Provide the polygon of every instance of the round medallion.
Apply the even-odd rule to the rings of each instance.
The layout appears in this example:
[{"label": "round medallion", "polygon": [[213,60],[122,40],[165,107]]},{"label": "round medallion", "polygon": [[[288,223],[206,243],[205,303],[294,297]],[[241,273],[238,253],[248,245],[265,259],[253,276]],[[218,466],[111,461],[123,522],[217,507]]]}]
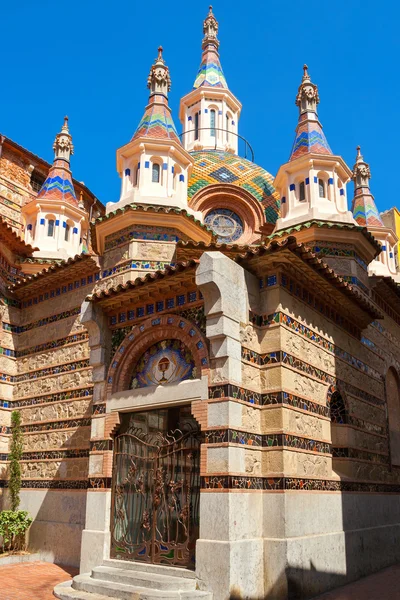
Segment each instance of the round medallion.
[{"label": "round medallion", "polygon": [[209,226],[218,236],[217,241],[220,243],[231,243],[239,239],[243,233],[243,224],[239,216],[231,210],[221,208],[210,211],[205,218],[205,224]]}]

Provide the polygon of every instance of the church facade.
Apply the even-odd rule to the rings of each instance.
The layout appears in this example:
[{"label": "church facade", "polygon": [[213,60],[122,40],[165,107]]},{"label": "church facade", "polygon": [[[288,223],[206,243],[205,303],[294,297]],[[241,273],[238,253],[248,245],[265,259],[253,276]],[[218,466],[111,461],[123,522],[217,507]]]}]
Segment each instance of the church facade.
[{"label": "church facade", "polygon": [[[379,214],[370,187],[370,168],[358,147],[353,169],[331,150],[318,116],[319,92],[305,65],[297,95],[298,123],[289,159],[274,177],[254,163],[249,145],[243,158],[239,126],[241,103],[228,88],[219,57],[218,24],[211,8],[203,24],[202,59],[192,90],[181,99],[179,115],[183,133],[178,134],[168,102],[171,79],[161,46],[148,76],[149,99],[133,138],[117,152],[117,169],[121,179],[120,201],[103,205],[86,186],[72,178],[71,159],[74,149],[67,117],[55,140],[52,166],[3,135],[0,140],[0,320],[0,508],[6,508],[11,411],[20,411],[24,436],[21,506],[35,518],[29,533],[29,546],[47,560],[81,567],[71,586],[57,586],[58,598],[88,598],[88,592],[116,598],[272,598],[308,598],[400,561],[400,295],[397,266],[397,237],[390,219]],[[354,195],[348,198],[348,182],[354,181]]]}]

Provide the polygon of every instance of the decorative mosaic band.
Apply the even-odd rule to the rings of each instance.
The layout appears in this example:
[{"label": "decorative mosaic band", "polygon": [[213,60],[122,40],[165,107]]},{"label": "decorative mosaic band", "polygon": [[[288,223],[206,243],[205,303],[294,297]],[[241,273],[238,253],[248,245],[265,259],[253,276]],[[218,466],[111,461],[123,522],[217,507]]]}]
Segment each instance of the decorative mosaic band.
[{"label": "decorative mosaic band", "polygon": [[[63,480],[49,479],[35,480],[23,479],[21,482],[21,488],[26,489],[26,488],[35,489],[72,489],[70,490],[79,489],[111,489],[111,478],[99,477],[100,478],[95,478],[80,480]],[[0,488],[8,488],[8,480],[0,480]]]},{"label": "decorative mosaic band", "polygon": [[357,460],[363,460],[375,463],[384,464],[389,464],[389,456],[363,450],[347,447],[333,447],[332,450],[332,456],[335,458],[343,458]]},{"label": "decorative mosaic band", "polygon": [[38,345],[26,348],[22,350],[17,350],[15,353],[16,357],[22,357],[39,352],[63,347],[67,345],[82,341],[87,341],[89,336],[87,332],[81,332],[63,338]]},{"label": "decorative mosaic band", "polygon": [[327,454],[331,454],[331,446],[329,443],[303,437],[286,434],[268,434],[260,435],[252,433],[229,429],[220,429],[218,430],[212,430],[205,433],[205,443],[211,444],[228,443],[233,443],[258,447],[294,448]]},{"label": "decorative mosaic band", "polygon": [[164,270],[168,266],[174,266],[175,263],[168,261],[159,261],[137,260],[129,260],[128,262],[121,263],[116,266],[106,270],[103,270],[102,275],[102,279],[115,275],[126,272],[130,270]]},{"label": "decorative mosaic band", "polygon": [[86,418],[72,419],[59,421],[55,421],[43,423],[33,423],[21,426],[23,432],[37,432],[72,428],[87,427],[91,426],[91,417],[84,417]]},{"label": "decorative mosaic band", "polygon": [[338,358],[344,361],[351,366],[381,381],[381,377],[380,373],[346,351],[337,346],[330,341],[315,332],[287,314],[281,312],[277,312],[270,315],[266,315],[258,316],[251,313],[250,318],[253,323],[262,326],[269,326],[273,324],[281,324],[292,330],[298,334],[317,344],[322,348],[332,353]]},{"label": "decorative mosaic band", "polygon": [[328,256],[329,257],[333,257],[354,258],[359,265],[367,272],[368,266],[362,259],[355,251],[353,245],[343,244],[336,242],[333,247],[330,242],[326,241],[316,241],[311,248],[312,252],[318,255],[319,258]]},{"label": "decorative mosaic band", "polygon": [[29,323],[25,325],[21,326],[15,326],[8,323],[3,323],[3,329],[10,332],[18,334],[43,326],[53,323],[72,316],[76,316],[80,314],[80,306],[63,312],[43,318],[37,321]]},{"label": "decorative mosaic band", "polygon": [[330,410],[329,406],[325,406],[284,391],[280,391],[263,394],[249,390],[230,384],[226,384],[209,387],[209,399],[228,398],[236,399],[256,405],[278,405],[282,404],[301,409],[305,411],[329,418],[330,416]]},{"label": "decorative mosaic band", "polygon": [[13,377],[13,381],[17,383],[25,381],[37,379],[43,377],[52,375],[56,375],[73,371],[84,369],[89,367],[89,358],[77,361],[49,367],[41,369],[34,371],[27,372]]},{"label": "decorative mosaic band", "polygon": [[4,400],[0,400],[0,406],[7,408],[17,408],[26,406],[30,406],[38,404],[57,402],[61,401],[79,399],[79,398],[88,397],[93,395],[93,386],[88,386],[88,387],[62,391],[46,395],[33,397],[25,397],[13,400],[6,401]]},{"label": "decorative mosaic band", "polygon": [[123,311],[110,317],[110,325],[112,326],[130,321],[132,322],[142,318],[156,314],[174,310],[188,304],[189,305],[202,300],[203,298],[199,290],[194,289],[183,294],[179,294],[166,299],[155,302],[150,302],[145,305],[139,306],[131,309],[127,311]]},{"label": "decorative mosaic band", "polygon": [[98,404],[93,404],[92,407],[92,415],[96,415],[105,414],[106,412],[106,404],[104,403],[100,403]]},{"label": "decorative mosaic band", "polygon": [[50,290],[22,302],[21,305],[23,308],[27,308],[33,305],[35,305],[52,298],[66,294],[72,292],[81,287],[92,285],[100,280],[100,273],[96,272],[81,278],[74,281],[69,282],[61,286]]},{"label": "decorative mosaic band", "polygon": [[279,478],[269,477],[247,477],[225,476],[207,476],[201,478],[201,488],[204,490],[266,490],[270,491],[285,490],[310,491],[360,492],[375,493],[400,493],[400,484],[395,484],[375,483],[348,481],[307,479],[284,477]]},{"label": "decorative mosaic band", "polygon": [[110,250],[116,247],[127,243],[133,240],[166,241],[164,242],[176,242],[182,237],[182,233],[175,229],[152,226],[141,225],[140,228],[134,229],[130,226],[105,237],[105,251]]},{"label": "decorative mosaic band", "polygon": [[[297,297],[328,319],[334,323],[359,339],[360,337],[360,330],[350,321],[349,321],[336,311],[334,307],[327,304],[316,296],[306,287],[292,277],[285,273],[280,273],[279,284],[291,294]],[[278,284],[278,274],[270,274],[259,280],[260,289],[267,288]],[[258,322],[253,323],[258,325]],[[256,319],[260,317],[256,316]]]},{"label": "decorative mosaic band", "polygon": [[22,456],[22,461],[46,460],[63,459],[74,459],[89,458],[89,449],[67,449],[65,450],[39,451],[33,452],[24,452]]}]

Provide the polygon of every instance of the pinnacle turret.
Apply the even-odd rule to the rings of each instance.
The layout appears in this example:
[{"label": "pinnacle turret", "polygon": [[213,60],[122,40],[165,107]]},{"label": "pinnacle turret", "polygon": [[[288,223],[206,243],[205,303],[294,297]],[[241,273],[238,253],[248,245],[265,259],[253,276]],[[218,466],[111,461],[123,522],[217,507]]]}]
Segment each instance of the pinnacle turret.
[{"label": "pinnacle turret", "polygon": [[307,65],[303,65],[303,76],[296,98],[296,104],[299,108],[299,118],[296,130],[296,135],[289,160],[293,160],[307,153],[324,154],[332,154],[331,150],[322,129],[322,126],[318,120],[317,109],[320,100],[317,85],[312,82],[309,74]]},{"label": "pinnacle turret", "polygon": [[163,57],[163,48],[159,46],[158,51],[158,55],[151,67],[147,82],[147,86],[150,90],[149,101],[144,114],[132,138],[134,140],[140,137],[147,137],[157,139],[163,139],[168,138],[173,139],[179,143],[180,141],[171,114],[171,110],[168,104],[168,93],[171,88],[171,80],[168,67]]},{"label": "pinnacle turret", "polygon": [[369,227],[385,227],[376,206],[374,198],[370,190],[369,182],[371,175],[369,164],[365,162],[361,152],[360,146],[358,145],[355,165],[353,166],[352,178],[354,182],[354,194],[352,210],[355,219],[359,225]]},{"label": "pinnacle turret", "polygon": [[75,205],[78,204],[75,194],[70,167],[70,158],[74,151],[74,147],[72,143],[72,137],[69,131],[68,118],[66,115],[61,131],[57,134],[53,145],[54,155],[54,159],[53,164],[43,185],[36,198],[64,202]]},{"label": "pinnacle turret", "polygon": [[220,62],[218,49],[219,47],[219,40],[217,39],[218,29],[218,23],[212,11],[212,6],[210,6],[208,15],[203,23],[203,29],[204,37],[202,41],[202,51],[203,51],[201,63],[194,83],[194,89],[201,87],[228,88],[222,69]]}]

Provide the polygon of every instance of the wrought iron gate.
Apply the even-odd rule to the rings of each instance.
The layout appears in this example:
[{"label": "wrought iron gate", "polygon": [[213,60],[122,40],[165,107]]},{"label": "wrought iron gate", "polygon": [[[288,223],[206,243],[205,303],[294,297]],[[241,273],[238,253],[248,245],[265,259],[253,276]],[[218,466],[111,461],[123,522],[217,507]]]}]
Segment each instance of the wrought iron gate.
[{"label": "wrought iron gate", "polygon": [[113,474],[113,495],[111,537],[111,557],[115,558],[184,566],[194,568],[195,556],[195,545],[199,531],[199,514],[200,470],[199,466],[200,444],[199,430],[195,429],[185,432],[175,430],[168,433],[145,434],[138,428],[131,432],[118,435],[115,440]]}]

